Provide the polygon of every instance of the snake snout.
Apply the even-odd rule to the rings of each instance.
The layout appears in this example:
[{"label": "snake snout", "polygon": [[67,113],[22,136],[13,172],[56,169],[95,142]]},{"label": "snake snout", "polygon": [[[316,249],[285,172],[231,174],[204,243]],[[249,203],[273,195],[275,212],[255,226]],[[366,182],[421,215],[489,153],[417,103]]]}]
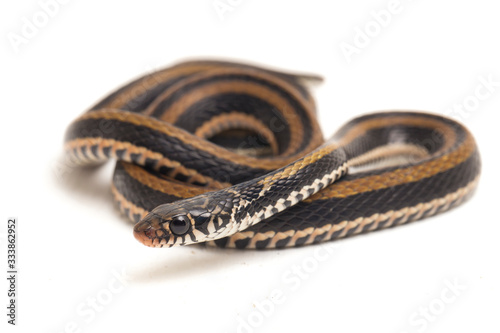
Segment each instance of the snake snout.
[{"label": "snake snout", "polygon": [[134,236],[138,241],[147,246],[152,247],[161,247],[160,241],[164,239],[166,235],[164,230],[161,225],[162,221],[160,217],[150,214],[134,226]]},{"label": "snake snout", "polygon": [[155,236],[155,232],[151,225],[144,221],[141,221],[134,226],[134,236],[138,241],[147,246],[153,246],[153,239]]}]

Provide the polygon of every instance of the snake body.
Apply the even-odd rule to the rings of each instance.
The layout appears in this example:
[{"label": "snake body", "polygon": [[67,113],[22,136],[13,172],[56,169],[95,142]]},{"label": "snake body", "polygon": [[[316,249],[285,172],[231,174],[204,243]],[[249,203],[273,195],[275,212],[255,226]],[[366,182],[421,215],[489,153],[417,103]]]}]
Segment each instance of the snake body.
[{"label": "snake body", "polygon": [[480,156],[473,137],[465,127],[451,119],[423,112],[378,112],[359,117],[342,126],[329,140],[324,140],[317,120],[314,102],[306,86],[308,82],[321,80],[317,76],[288,74],[242,64],[214,61],[190,61],[148,74],[120,88],[103,99],[69,126],[65,139],[65,152],[74,165],[100,164],[111,158],[118,160],[113,178],[112,192],[122,212],[135,222],[134,235],[143,244],[154,247],[167,247],[205,242],[210,245],[233,248],[279,248],[312,244],[407,223],[443,212],[461,203],[474,192],[480,175]]}]

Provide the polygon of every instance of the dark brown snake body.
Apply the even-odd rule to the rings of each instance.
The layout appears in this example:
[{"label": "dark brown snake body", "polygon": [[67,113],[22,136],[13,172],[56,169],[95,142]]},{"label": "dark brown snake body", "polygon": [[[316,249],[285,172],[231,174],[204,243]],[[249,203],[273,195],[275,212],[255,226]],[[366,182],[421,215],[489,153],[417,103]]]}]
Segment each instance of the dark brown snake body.
[{"label": "dark brown snake body", "polygon": [[80,165],[102,163],[111,158],[118,159],[111,189],[122,211],[138,224],[134,228],[135,237],[147,246],[164,247],[203,242],[221,247],[250,248],[278,248],[311,244],[402,224],[440,213],[461,203],[474,192],[480,173],[480,158],[474,139],[467,129],[453,120],[437,115],[418,112],[380,112],[358,117],[340,128],[332,138],[324,142],[317,119],[314,102],[304,84],[318,77],[280,73],[248,65],[210,61],[196,61],[183,63],[142,77],[113,92],[70,125],[65,140],[65,149],[72,162]]}]

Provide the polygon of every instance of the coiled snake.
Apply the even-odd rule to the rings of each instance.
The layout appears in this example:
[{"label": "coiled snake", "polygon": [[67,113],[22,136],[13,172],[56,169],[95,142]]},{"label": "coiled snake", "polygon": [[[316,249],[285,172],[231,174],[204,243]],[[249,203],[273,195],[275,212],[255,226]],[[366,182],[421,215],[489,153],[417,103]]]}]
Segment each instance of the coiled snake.
[{"label": "coiled snake", "polygon": [[242,64],[213,61],[193,61],[182,63],[144,76],[120,88],[103,99],[69,126],[65,139],[65,151],[71,162],[78,165],[99,164],[111,158],[118,160],[113,178],[112,192],[121,210],[136,223],[133,234],[143,244],[154,247],[167,247],[203,242],[221,247],[238,248],[279,248],[311,244],[402,224],[440,213],[464,201],[474,192],[480,173],[480,158],[474,139],[467,129],[453,120],[437,115],[418,112],[380,112],[358,117],[340,128],[330,139],[324,142],[317,119],[314,102],[306,87],[307,82],[320,80],[314,76],[287,74]]}]

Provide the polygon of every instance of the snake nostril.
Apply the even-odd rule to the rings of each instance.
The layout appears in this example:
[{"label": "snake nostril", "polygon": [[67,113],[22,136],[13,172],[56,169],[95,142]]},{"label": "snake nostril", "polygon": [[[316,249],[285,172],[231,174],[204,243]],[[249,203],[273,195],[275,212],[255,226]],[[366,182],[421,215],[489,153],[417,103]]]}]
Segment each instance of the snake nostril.
[{"label": "snake nostril", "polygon": [[150,246],[154,245],[153,244],[153,239],[156,237],[155,230],[149,223],[142,221],[135,225],[134,230],[134,236],[137,240],[145,245]]}]

